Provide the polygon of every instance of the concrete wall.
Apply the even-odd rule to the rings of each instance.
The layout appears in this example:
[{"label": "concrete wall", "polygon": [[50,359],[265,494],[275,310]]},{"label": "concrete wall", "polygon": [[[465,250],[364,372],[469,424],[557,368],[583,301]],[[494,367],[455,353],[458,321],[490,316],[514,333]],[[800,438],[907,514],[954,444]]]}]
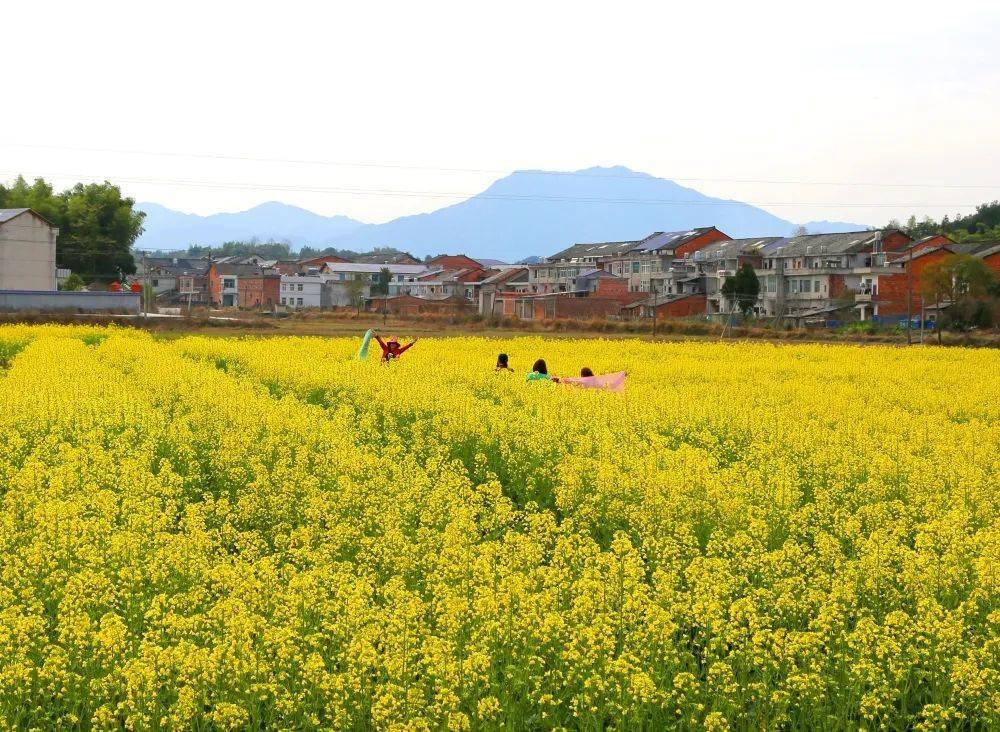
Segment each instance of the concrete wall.
[{"label": "concrete wall", "polygon": [[59,231],[31,212],[26,212],[0,224],[0,290],[56,291],[57,287],[56,280],[56,236]]},{"label": "concrete wall", "polygon": [[138,312],[140,305],[140,294],[130,292],[89,292],[0,290],[0,311],[12,311],[35,310],[44,311],[65,310],[91,312],[100,311]]}]

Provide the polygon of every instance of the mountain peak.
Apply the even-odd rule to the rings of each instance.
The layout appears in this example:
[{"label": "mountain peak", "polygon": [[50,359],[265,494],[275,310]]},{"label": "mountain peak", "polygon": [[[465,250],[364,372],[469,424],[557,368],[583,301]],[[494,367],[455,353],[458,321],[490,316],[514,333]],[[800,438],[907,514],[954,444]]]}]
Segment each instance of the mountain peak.
[{"label": "mountain peak", "polygon": [[465,251],[468,255],[515,261],[531,255],[547,255],[580,241],[639,239],[654,231],[669,231],[715,225],[732,237],[786,235],[795,225],[751,205],[709,197],[693,189],[622,166],[595,166],[575,171],[518,170],[492,183],[485,191],[466,200],[429,213],[403,217],[384,224],[365,226],[339,239],[338,246],[361,250],[379,244],[394,246],[420,256],[446,250]]}]

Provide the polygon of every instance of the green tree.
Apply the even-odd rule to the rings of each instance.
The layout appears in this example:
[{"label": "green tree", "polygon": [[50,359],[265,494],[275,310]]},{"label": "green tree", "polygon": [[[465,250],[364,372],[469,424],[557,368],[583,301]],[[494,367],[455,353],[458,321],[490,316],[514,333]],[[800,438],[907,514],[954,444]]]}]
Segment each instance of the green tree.
[{"label": "green tree", "polygon": [[83,280],[78,274],[74,272],[69,275],[59,289],[66,291],[83,291],[85,284]]},{"label": "green tree", "polygon": [[30,185],[20,175],[9,188],[0,187],[0,205],[13,208],[24,207],[31,208],[59,228],[56,257],[58,266],[71,269],[88,279],[114,280],[135,272],[135,264],[131,252],[132,244],[141,233],[144,213],[135,210],[133,199],[122,197],[120,189],[109,182],[77,185],[56,195],[51,186],[39,177]]},{"label": "green tree", "polygon": [[63,194],[65,202],[65,216],[57,245],[57,258],[62,266],[103,279],[116,279],[136,271],[131,248],[136,239],[142,232],[144,213],[134,210],[134,201],[130,198],[123,198],[118,187],[106,182],[102,184],[78,184]]},{"label": "green tree", "polygon": [[0,187],[0,207],[7,208],[30,208],[55,225],[60,227],[64,225],[65,205],[64,197],[55,195],[52,186],[40,178],[36,178],[32,184],[28,184],[23,176],[18,176],[10,188]]},{"label": "green tree", "polygon": [[959,327],[988,325],[991,320],[988,307],[981,302],[996,288],[996,277],[983,261],[973,256],[957,254],[933,263],[924,269],[920,277],[920,289],[924,298],[936,304],[947,306],[947,316],[941,323],[942,327],[946,323]]},{"label": "green tree", "polygon": [[371,289],[374,293],[385,296],[389,295],[389,284],[391,280],[391,273],[388,267],[382,267],[379,272],[377,280]]},{"label": "green tree", "polygon": [[751,312],[754,305],[757,301],[760,290],[760,283],[755,271],[749,263],[745,263],[737,271],[735,276],[727,277],[722,286],[721,291],[727,298],[736,302],[744,318]]},{"label": "green tree", "polygon": [[360,314],[364,296],[365,284],[363,279],[359,277],[355,277],[345,282],[345,290],[351,305],[357,307],[358,313]]}]

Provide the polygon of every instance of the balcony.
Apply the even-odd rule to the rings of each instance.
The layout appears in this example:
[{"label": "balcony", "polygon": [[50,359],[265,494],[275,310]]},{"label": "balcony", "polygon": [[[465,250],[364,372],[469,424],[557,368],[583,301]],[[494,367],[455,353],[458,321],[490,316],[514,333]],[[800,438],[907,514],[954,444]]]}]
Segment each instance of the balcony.
[{"label": "balcony", "polygon": [[877,285],[873,284],[863,284],[855,291],[855,302],[872,302],[873,297],[877,297]]}]

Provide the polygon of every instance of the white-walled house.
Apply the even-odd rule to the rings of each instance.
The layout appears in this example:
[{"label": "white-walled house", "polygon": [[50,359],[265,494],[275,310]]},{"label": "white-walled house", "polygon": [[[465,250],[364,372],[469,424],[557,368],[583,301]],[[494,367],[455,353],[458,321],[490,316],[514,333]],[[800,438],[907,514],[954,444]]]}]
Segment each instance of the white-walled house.
[{"label": "white-walled house", "polygon": [[[315,308],[330,307],[328,294],[330,289],[325,287],[327,276],[318,274],[312,275],[282,275],[280,289],[279,304],[295,308]],[[323,296],[326,289],[327,297]]]},{"label": "white-walled house", "polygon": [[28,208],[0,209],[0,290],[57,291],[56,264],[56,240],[59,230],[39,214]]}]

